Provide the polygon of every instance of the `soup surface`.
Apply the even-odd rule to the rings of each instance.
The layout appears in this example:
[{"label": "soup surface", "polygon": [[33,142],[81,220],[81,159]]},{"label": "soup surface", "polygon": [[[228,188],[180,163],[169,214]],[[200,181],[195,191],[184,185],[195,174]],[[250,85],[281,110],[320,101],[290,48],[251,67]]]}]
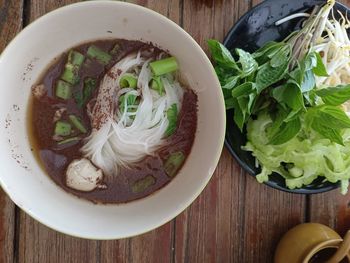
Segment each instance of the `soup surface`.
[{"label": "soup surface", "polygon": [[[67,167],[75,160],[79,160],[86,157],[81,149],[93,131],[93,125],[90,108],[95,105],[102,80],[114,65],[131,53],[140,52],[150,60],[155,60],[160,57],[170,57],[167,53],[149,44],[137,41],[119,40],[103,40],[83,44],[71,49],[85,56],[84,61],[78,71],[79,80],[71,86],[71,95],[63,98],[57,96],[57,86],[65,70],[68,57],[68,52],[58,57],[45,72],[33,88],[33,97],[30,109],[30,127],[34,152],[49,176],[63,189],[77,196],[98,203],[122,203],[145,197],[163,187],[173,179],[184,163],[191,150],[197,126],[197,96],[190,88],[183,88],[181,108],[178,113],[176,123],[176,130],[169,136],[162,138],[162,145],[140,161],[127,166],[119,166],[117,174],[110,174],[103,172],[103,178],[100,183],[104,186],[90,191],[83,191],[71,188],[67,184]],[[95,47],[104,54],[108,54],[108,60],[102,63],[99,59],[87,55],[91,46]],[[57,134],[57,122],[68,124],[71,128],[68,137],[61,133]],[[181,159],[175,168],[171,166],[169,171],[169,157],[180,154]],[[102,168],[92,161],[96,169]],[[74,119],[78,119],[78,126],[75,125]],[[93,84],[87,89],[88,83]]]}]

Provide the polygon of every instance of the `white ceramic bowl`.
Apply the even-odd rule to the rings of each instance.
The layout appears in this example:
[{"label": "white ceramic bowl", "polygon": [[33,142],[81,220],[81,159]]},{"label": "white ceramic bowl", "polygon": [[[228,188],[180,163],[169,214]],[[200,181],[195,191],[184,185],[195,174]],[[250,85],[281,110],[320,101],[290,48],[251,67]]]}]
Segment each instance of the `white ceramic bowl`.
[{"label": "white ceramic bowl", "polygon": [[[210,179],[217,165],[224,142],[225,122],[224,102],[218,81],[210,62],[200,47],[187,33],[174,23],[161,15],[145,8],[135,5],[121,2],[103,1],[92,1],[70,5],[56,10],[40,18],[26,28],[13,40],[2,54],[0,60],[0,181],[3,188],[17,205],[34,218],[51,228],[70,235],[93,239],[115,239],[133,236],[153,229],[169,221],[185,209],[199,195]],[[141,200],[121,205],[97,205],[78,198],[62,190],[44,173],[33,156],[28,138],[27,121],[27,111],[31,87],[50,62],[56,57],[69,48],[86,41],[107,38],[121,38],[148,41],[155,43],[177,57],[182,73],[191,87],[197,92],[199,101],[198,118],[198,126],[192,151],[182,170],[171,183],[154,194]]]}]

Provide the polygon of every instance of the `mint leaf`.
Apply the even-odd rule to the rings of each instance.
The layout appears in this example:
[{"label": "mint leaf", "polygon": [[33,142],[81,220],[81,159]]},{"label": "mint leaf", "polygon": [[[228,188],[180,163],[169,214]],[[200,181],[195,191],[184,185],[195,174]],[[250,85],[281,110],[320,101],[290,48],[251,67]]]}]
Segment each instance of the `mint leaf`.
[{"label": "mint leaf", "polygon": [[316,57],[317,62],[315,67],[312,69],[314,74],[317,76],[329,77],[327,76],[329,76],[326,69],[321,57],[319,53],[318,52],[314,52]]},{"label": "mint leaf", "polygon": [[244,50],[237,48],[236,51],[239,57],[239,61],[237,61],[241,64],[242,68],[242,72],[241,77],[244,77],[249,75],[256,71],[258,67],[258,64],[250,53],[244,51]]},{"label": "mint leaf", "polygon": [[337,106],[342,104],[350,99],[350,84],[348,85],[342,85],[335,87],[331,87],[322,89],[315,91],[316,95],[317,95],[322,98],[322,101],[326,104],[334,106]]},{"label": "mint leaf", "polygon": [[301,128],[301,122],[299,118],[297,118],[289,122],[285,122],[282,124],[277,132],[275,132],[274,136],[270,139],[269,144],[278,145],[282,144],[290,140],[296,136],[299,132]]}]

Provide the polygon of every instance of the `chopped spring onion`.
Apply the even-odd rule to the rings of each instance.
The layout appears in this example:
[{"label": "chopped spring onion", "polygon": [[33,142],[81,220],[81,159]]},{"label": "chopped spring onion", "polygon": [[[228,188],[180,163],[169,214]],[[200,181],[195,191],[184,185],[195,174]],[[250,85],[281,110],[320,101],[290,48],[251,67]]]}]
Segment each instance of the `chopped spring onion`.
[{"label": "chopped spring onion", "polygon": [[140,193],[144,191],[151,186],[155,184],[156,180],[152,175],[147,175],[147,176],[137,181],[132,185],[131,189],[133,193]]},{"label": "chopped spring onion", "polygon": [[68,64],[70,64],[80,67],[84,61],[85,57],[80,53],[76,51],[72,50],[71,50],[68,55]]},{"label": "chopped spring onion", "polygon": [[85,133],[87,132],[87,130],[80,119],[77,116],[73,115],[69,115],[69,118],[72,123],[80,132]]},{"label": "chopped spring onion", "polygon": [[137,87],[137,77],[132,74],[128,73],[125,73],[120,79],[120,86],[121,88],[125,88],[130,87],[128,88],[133,88],[133,89]]},{"label": "chopped spring onion", "polygon": [[68,63],[65,66],[64,72],[63,73],[61,77],[61,79],[73,85],[77,84],[78,83],[80,78],[79,77],[79,67],[75,65]]},{"label": "chopped spring onion", "polygon": [[87,103],[89,99],[92,95],[96,87],[97,82],[96,79],[89,77],[85,79],[84,78],[83,92],[80,92],[80,91],[74,94],[74,97],[77,104],[79,108],[81,108]]},{"label": "chopped spring onion", "polygon": [[185,159],[185,155],[181,152],[176,152],[171,154],[164,164],[164,169],[166,173],[169,177],[174,177],[183,163]]},{"label": "chopped spring onion", "polygon": [[55,132],[54,130],[55,135],[63,136],[67,136],[71,134],[71,125],[69,123],[62,121],[57,121],[55,127]]},{"label": "chopped spring onion", "polygon": [[71,98],[72,88],[70,84],[62,80],[58,80],[56,86],[55,95],[59,98],[66,100]]},{"label": "chopped spring onion", "polygon": [[178,112],[177,105],[175,102],[174,104],[172,104],[170,108],[166,112],[169,123],[167,128],[165,132],[165,136],[167,137],[171,135],[176,131],[177,125]]},{"label": "chopped spring onion", "polygon": [[161,76],[156,76],[152,78],[151,83],[151,89],[156,90],[160,96],[162,96],[166,93],[165,92],[164,86],[160,77]]},{"label": "chopped spring onion", "polygon": [[112,58],[113,57],[109,54],[103,51],[99,48],[93,45],[89,47],[87,52],[87,56],[91,58],[95,59],[99,62],[104,65],[107,65],[110,61]]},{"label": "chopped spring onion", "polygon": [[138,104],[137,100],[137,96],[136,95],[128,94],[127,95],[123,95],[119,97],[119,109],[121,113],[123,113],[125,109],[125,106],[129,106],[136,105]]},{"label": "chopped spring onion", "polygon": [[176,71],[178,68],[178,64],[175,58],[174,57],[170,57],[168,58],[156,61],[150,63],[150,67],[152,71],[153,74],[157,76],[163,75],[168,73]]},{"label": "chopped spring onion", "polygon": [[82,138],[78,137],[71,137],[73,138],[68,138],[57,143],[59,145],[67,144],[69,143],[81,141],[79,140]]}]

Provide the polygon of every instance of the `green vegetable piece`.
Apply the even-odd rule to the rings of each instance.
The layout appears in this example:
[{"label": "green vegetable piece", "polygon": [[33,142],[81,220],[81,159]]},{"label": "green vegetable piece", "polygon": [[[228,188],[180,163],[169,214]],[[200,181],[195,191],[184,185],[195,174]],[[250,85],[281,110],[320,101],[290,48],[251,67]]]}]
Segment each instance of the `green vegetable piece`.
[{"label": "green vegetable piece", "polygon": [[166,112],[169,123],[167,128],[165,132],[165,137],[169,137],[170,136],[176,131],[177,127],[178,113],[177,104],[175,103],[173,104],[172,104],[170,108]]},{"label": "green vegetable piece", "polygon": [[284,58],[283,62],[280,67],[273,67],[268,63],[264,64],[259,70],[256,77],[256,81],[258,93],[259,93],[263,90],[282,79],[285,75],[287,71],[289,62],[289,58]]},{"label": "green vegetable piece", "polygon": [[292,109],[297,111],[303,108],[305,108],[302,94],[299,88],[296,84],[292,83],[288,83],[284,85],[273,89],[272,92],[273,98],[274,98],[281,104],[285,104]]},{"label": "green vegetable piece", "polygon": [[64,71],[61,77],[61,79],[73,85],[77,84],[79,81],[80,80],[79,75],[79,67],[69,63],[68,62],[65,66]]},{"label": "green vegetable piece", "polygon": [[[130,94],[127,93],[119,97],[119,109],[121,113],[123,113],[125,109],[125,103],[128,106],[136,105],[138,104],[137,97],[136,95]],[[129,112],[131,112],[129,108],[128,111]]]},{"label": "green vegetable piece", "polygon": [[285,64],[286,59],[289,60],[290,52],[291,54],[291,49],[289,45],[286,45],[279,49],[272,57],[270,63],[270,65],[274,68],[282,66]]},{"label": "green vegetable piece", "polygon": [[89,77],[85,79],[84,78],[83,92],[78,92],[74,94],[74,97],[77,104],[79,108],[82,108],[88,101],[92,95],[96,87],[97,83],[96,79]]},{"label": "green vegetable piece", "polygon": [[147,175],[147,176],[137,181],[132,185],[131,189],[133,193],[140,193],[145,191],[150,187],[156,183],[156,179],[151,175]]},{"label": "green vegetable piece", "polygon": [[71,125],[69,123],[62,121],[57,121],[55,127],[54,134],[60,136],[67,136],[71,134]]},{"label": "green vegetable piece", "polygon": [[88,48],[87,55],[88,57],[94,59],[95,59],[99,62],[104,65],[106,65],[111,61],[112,57],[111,55],[105,52],[99,48],[94,45],[92,45]]},{"label": "green vegetable piece", "polygon": [[163,96],[165,93],[165,91],[163,83],[160,76],[156,76],[152,78],[151,83],[151,89],[156,90],[160,96]]},{"label": "green vegetable piece", "polygon": [[136,78],[133,74],[125,73],[120,79],[120,83],[119,83],[121,88],[131,88],[135,89],[137,86],[137,76]]},{"label": "green vegetable piece", "polygon": [[303,175],[303,170],[299,168],[294,166],[295,167],[293,167],[289,169],[288,170],[291,176],[295,177],[299,177]]},{"label": "green vegetable piece", "polygon": [[316,59],[317,61],[316,65],[313,69],[313,73],[317,76],[329,77],[328,76],[327,70],[325,66],[319,53],[317,52],[315,52]]},{"label": "green vegetable piece", "polygon": [[212,39],[211,39],[207,41],[211,55],[215,62],[222,67],[234,69],[239,70],[239,69],[235,61],[230,52],[226,47],[216,40]]},{"label": "green vegetable piece", "polygon": [[56,85],[55,94],[58,98],[60,98],[64,100],[71,99],[72,89],[71,85],[66,82],[62,80],[58,80]]},{"label": "green vegetable piece", "polygon": [[340,145],[344,145],[343,139],[339,131],[339,130],[331,128],[321,123],[314,121],[311,125],[312,128],[321,135],[325,138],[326,138]]},{"label": "green vegetable piece", "polygon": [[68,62],[66,63],[71,64],[72,64],[72,65],[80,67],[84,61],[85,57],[80,53],[76,51],[72,50],[70,52],[69,50],[68,57]]},{"label": "green vegetable piece", "polygon": [[152,72],[155,76],[159,76],[176,71],[177,69],[178,71],[178,64],[175,58],[176,57],[170,57],[168,58],[156,61],[151,62],[150,65]]},{"label": "green vegetable piece", "polygon": [[172,178],[173,177],[175,176],[181,167],[185,160],[185,155],[181,152],[175,152],[170,155],[164,164],[164,169],[167,175]]},{"label": "green vegetable piece", "polygon": [[79,137],[71,137],[73,138],[68,138],[57,143],[58,145],[62,145],[70,143],[74,143],[73,142],[75,143],[80,141],[82,139]]},{"label": "green vegetable piece", "polygon": [[301,129],[301,122],[299,118],[298,118],[286,123],[284,122],[280,127],[279,131],[275,133],[275,135],[270,139],[269,144],[278,145],[285,143],[293,138],[298,134]]},{"label": "green vegetable piece", "polygon": [[73,115],[69,115],[69,118],[72,123],[79,131],[83,133],[87,133],[87,130],[80,119],[77,116]]},{"label": "green vegetable piece", "polygon": [[241,77],[244,77],[249,75],[256,71],[258,68],[258,64],[255,60],[251,54],[241,49],[237,48],[236,51],[239,57],[239,61],[237,61],[241,64],[242,70]]},{"label": "green vegetable piece", "polygon": [[331,87],[322,89],[315,91],[316,95],[317,95],[322,98],[322,101],[326,104],[334,106],[336,106],[340,105],[344,103],[350,99],[350,84],[348,85],[340,85],[336,87]]}]

